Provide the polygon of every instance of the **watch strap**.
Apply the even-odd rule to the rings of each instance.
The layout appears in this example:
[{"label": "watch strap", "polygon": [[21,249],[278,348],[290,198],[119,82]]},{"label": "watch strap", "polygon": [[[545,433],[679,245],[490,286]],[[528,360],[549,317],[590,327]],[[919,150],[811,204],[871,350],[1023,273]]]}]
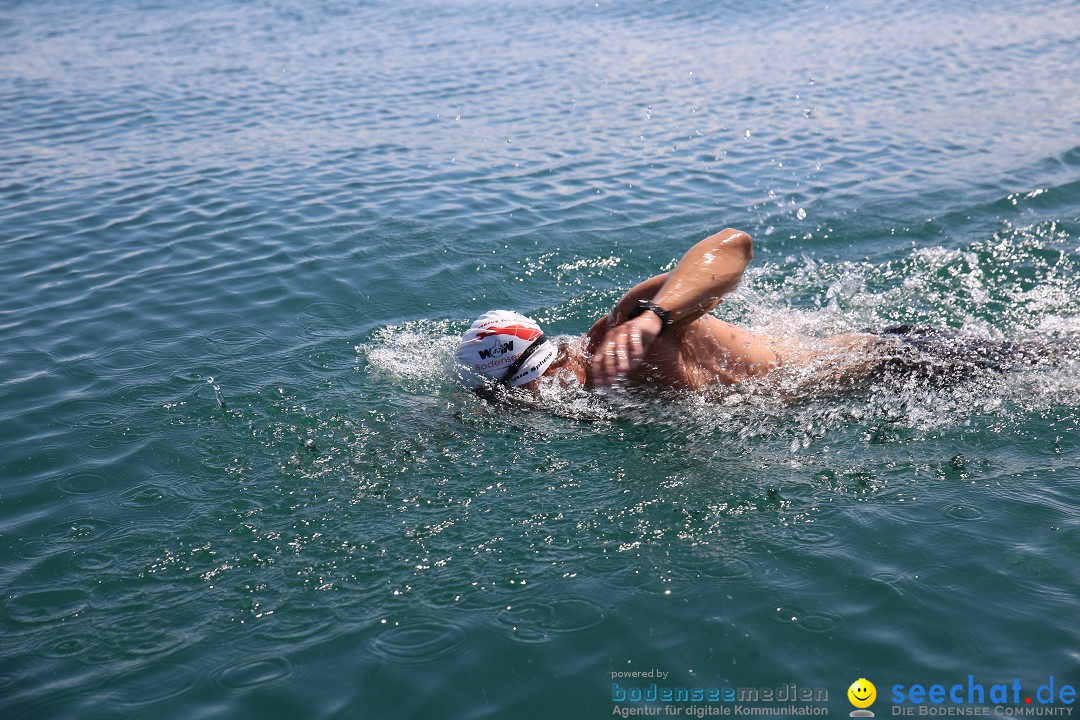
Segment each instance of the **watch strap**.
[{"label": "watch strap", "polygon": [[656,303],[651,300],[643,299],[637,301],[637,306],[628,314],[627,320],[633,319],[647,311],[654,313],[661,321],[661,334],[669,327],[673,324],[670,314]]}]

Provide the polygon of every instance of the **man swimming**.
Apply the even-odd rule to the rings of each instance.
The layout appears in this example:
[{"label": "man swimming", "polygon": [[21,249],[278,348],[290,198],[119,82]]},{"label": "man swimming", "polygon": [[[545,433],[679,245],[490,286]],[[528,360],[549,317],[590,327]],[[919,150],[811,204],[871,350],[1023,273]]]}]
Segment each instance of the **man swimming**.
[{"label": "man swimming", "polygon": [[541,377],[552,376],[590,388],[609,386],[617,382],[664,388],[694,390],[715,384],[729,385],[768,375],[778,369],[820,366],[813,383],[843,382],[889,371],[939,376],[943,367],[924,356],[926,350],[940,350],[955,374],[978,367],[1002,367],[1019,357],[1014,345],[967,337],[953,331],[915,326],[897,326],[878,333],[854,333],[806,343],[773,338],[724,322],[709,314],[737,286],[753,256],[752,239],[745,232],[727,228],[691,246],[671,272],[657,275],[635,286],[579,340],[556,343],[546,337],[536,323],[521,314],[498,310],[483,314],[463,335],[455,356],[459,379],[483,396],[490,397],[499,387],[521,388],[538,395]]}]

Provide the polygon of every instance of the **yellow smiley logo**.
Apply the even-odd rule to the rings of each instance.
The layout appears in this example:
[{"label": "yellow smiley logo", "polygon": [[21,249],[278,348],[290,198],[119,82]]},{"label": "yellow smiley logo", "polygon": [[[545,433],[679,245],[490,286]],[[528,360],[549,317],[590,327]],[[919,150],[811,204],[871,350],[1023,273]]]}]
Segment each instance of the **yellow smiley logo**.
[{"label": "yellow smiley logo", "polygon": [[872,705],[876,698],[876,688],[872,683],[864,678],[860,678],[851,685],[848,690],[848,697],[853,706],[857,708],[863,709]]}]

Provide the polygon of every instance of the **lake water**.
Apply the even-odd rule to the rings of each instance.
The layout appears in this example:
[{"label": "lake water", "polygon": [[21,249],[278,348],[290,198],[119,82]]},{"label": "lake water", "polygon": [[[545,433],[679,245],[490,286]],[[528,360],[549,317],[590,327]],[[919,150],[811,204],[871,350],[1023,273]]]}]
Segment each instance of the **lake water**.
[{"label": "lake water", "polygon": [[[593,2],[120,0],[104,3],[45,0],[0,3],[0,707],[4,718],[604,718],[620,707],[663,707],[614,702],[618,686],[826,688],[831,717],[848,714],[847,686],[862,676],[878,685],[877,716],[890,715],[892,685],[1020,682],[1026,692],[1080,680],[1080,366],[1074,359],[938,389],[911,383],[788,403],[749,387],[669,399],[568,394],[533,412],[486,408],[442,374],[456,338],[481,311],[500,306],[532,314],[551,333],[580,334],[633,284],[667,267],[699,238],[730,225],[753,235],[757,256],[741,287],[716,313],[731,322],[809,337],[916,321],[984,336],[1075,343],[1080,336],[1080,63],[1076,2]],[[614,680],[611,673],[656,670],[667,680]]]}]

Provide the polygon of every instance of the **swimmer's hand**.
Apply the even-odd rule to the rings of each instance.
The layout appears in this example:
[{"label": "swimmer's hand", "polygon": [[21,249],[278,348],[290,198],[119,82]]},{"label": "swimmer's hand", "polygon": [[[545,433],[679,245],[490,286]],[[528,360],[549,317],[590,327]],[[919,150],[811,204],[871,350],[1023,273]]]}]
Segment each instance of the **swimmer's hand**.
[{"label": "swimmer's hand", "polygon": [[626,376],[638,366],[662,328],[662,322],[654,313],[646,312],[609,330],[596,348],[588,372],[588,387],[610,386],[622,377]]}]

